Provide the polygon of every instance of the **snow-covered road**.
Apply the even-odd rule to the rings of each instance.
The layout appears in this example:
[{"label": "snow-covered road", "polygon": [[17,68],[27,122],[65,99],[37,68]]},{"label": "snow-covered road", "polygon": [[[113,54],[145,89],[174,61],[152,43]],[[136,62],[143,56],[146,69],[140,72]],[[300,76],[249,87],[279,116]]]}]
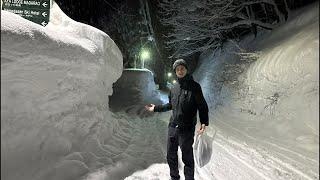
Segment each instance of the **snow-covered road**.
[{"label": "snow-covered road", "polygon": [[[212,148],[212,157],[209,164],[208,164],[202,168],[196,165],[195,176],[196,180],[208,180],[206,179],[219,180],[234,179],[234,178],[246,180],[247,179],[263,179],[267,180],[276,179],[309,179],[307,180],[318,179],[317,168],[318,163],[316,159],[311,159],[286,147],[279,146],[273,142],[266,141],[262,142],[260,140],[240,131],[235,127],[228,125],[220,120],[216,120],[213,126],[209,127],[208,131],[208,135],[214,138]],[[167,164],[163,163],[153,164],[144,170],[139,171],[126,178],[125,180],[156,180],[169,179],[169,169]],[[181,160],[181,152],[179,149],[179,166],[181,179],[184,179],[183,170],[183,164]],[[149,116],[150,121],[161,120]],[[218,129],[216,135],[212,134]],[[165,119],[169,117],[161,117]],[[108,176],[103,176],[107,179]]]}]

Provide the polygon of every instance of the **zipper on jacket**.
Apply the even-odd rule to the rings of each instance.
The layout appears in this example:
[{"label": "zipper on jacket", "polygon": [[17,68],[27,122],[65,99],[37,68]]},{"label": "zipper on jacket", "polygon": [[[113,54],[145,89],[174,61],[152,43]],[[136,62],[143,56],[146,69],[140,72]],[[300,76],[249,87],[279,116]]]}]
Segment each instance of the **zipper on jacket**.
[{"label": "zipper on jacket", "polygon": [[[180,99],[182,92],[182,90],[180,86],[179,89],[179,93],[178,98],[177,107],[179,107],[181,108],[177,110],[182,111],[182,107],[180,105]],[[176,114],[176,118],[174,118],[178,121],[176,122],[179,123],[179,120],[177,116],[177,112]],[[180,113],[182,113],[181,111]]]}]

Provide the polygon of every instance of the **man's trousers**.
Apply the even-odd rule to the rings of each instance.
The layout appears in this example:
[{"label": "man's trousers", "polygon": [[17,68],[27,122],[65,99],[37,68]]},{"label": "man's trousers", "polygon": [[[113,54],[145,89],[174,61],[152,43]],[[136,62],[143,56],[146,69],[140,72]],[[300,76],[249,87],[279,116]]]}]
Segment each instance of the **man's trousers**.
[{"label": "man's trousers", "polygon": [[185,180],[194,180],[194,163],[193,150],[192,146],[194,141],[194,127],[190,130],[180,130],[179,127],[171,126],[170,125],[168,130],[167,151],[167,160],[170,170],[170,175],[173,180],[177,180],[181,177],[179,176],[178,163],[178,147],[179,145],[182,153],[182,160],[184,164],[184,170]]}]

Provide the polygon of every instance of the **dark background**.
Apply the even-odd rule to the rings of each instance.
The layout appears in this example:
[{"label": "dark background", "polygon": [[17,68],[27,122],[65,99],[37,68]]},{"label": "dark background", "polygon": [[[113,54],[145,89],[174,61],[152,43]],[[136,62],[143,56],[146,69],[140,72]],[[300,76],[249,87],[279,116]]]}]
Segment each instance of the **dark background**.
[{"label": "dark background", "polygon": [[[134,67],[141,68],[141,64],[139,58],[139,54],[142,48],[149,50],[151,55],[150,60],[145,62],[145,67],[154,72],[155,80],[160,86],[160,88],[164,88],[167,80],[166,73],[171,71],[172,62],[177,58],[173,57],[169,58],[175,51],[174,47],[168,47],[164,44],[170,39],[166,36],[176,27],[165,25],[160,21],[164,16],[160,12],[159,2],[163,0],[120,0],[116,1],[108,0],[55,0],[65,14],[76,21],[91,25],[107,33],[116,43],[123,54],[124,68],[130,68]],[[256,33],[257,29],[256,26],[236,28],[222,34],[221,45],[227,39],[235,39],[250,33]],[[314,0],[286,0],[289,8],[293,10],[316,1]],[[183,57],[191,65],[191,69],[194,69],[201,51]],[[274,0],[282,14],[288,17],[288,13],[285,7],[283,0]],[[146,4],[149,6],[148,12],[151,18],[145,22]],[[271,14],[267,17],[271,20],[276,19],[271,10]],[[259,15],[261,9],[253,7],[253,10]],[[150,25],[152,26],[153,31],[150,35]],[[148,40],[151,36],[154,40],[152,41]]]}]

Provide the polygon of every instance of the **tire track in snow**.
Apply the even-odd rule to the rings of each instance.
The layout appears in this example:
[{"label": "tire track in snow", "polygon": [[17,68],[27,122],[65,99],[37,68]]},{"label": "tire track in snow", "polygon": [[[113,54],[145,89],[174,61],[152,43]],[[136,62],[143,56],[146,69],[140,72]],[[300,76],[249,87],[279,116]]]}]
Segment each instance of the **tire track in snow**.
[{"label": "tire track in snow", "polygon": [[[254,167],[243,160],[236,156],[232,153],[224,146],[216,141],[213,141],[213,143],[217,145],[222,149],[228,154],[236,160],[241,163],[249,169],[251,169],[253,171],[262,178],[266,180],[271,180],[270,178],[266,176],[262,173],[260,172],[255,168]],[[222,136],[219,137],[222,139]]]},{"label": "tire track in snow", "polygon": [[[292,151],[288,149],[275,144],[267,141],[265,140],[259,140],[239,130],[224,122],[218,118],[215,118],[215,122],[218,122],[224,126],[237,132],[243,136],[250,139],[255,141],[256,142],[262,142],[266,144],[270,145],[284,151],[297,155],[305,160],[311,160],[312,162],[316,162],[314,160],[304,156],[296,152]],[[290,170],[309,180],[313,179],[312,178],[304,173],[300,170],[293,166],[283,162],[269,155],[268,156],[269,158],[275,161],[280,164],[285,168]],[[301,164],[301,162],[295,160],[281,153],[275,151],[277,154],[299,164]],[[266,155],[265,153],[264,155]],[[216,115],[217,117],[217,114]]]},{"label": "tire track in snow", "polygon": [[[241,131],[235,128],[230,125],[229,125],[218,119],[215,119],[215,121],[218,121],[226,126],[227,126],[232,129],[237,131],[238,132],[242,135],[248,137],[248,138],[256,141],[263,142],[277,148],[287,152],[292,153],[304,159],[305,160],[311,161],[315,163],[317,163],[316,161],[300,154],[287,148],[279,146],[280,145],[275,144],[265,140],[255,138],[251,136],[246,133],[244,133]],[[295,161],[295,160],[288,157],[286,158],[293,160],[291,161]]]},{"label": "tire track in snow", "polygon": [[[257,149],[253,148],[258,154],[261,154],[264,159],[265,160],[269,162],[271,160],[279,164],[275,164],[278,165],[283,168],[287,170],[293,171],[298,174],[302,177],[309,180],[318,179],[317,177],[313,178],[303,173],[302,172],[302,171],[296,169],[295,167],[288,163],[284,162],[279,159],[278,159],[271,155],[268,151],[262,152]],[[236,147],[243,150],[244,151],[246,150],[243,148],[241,148],[241,144],[234,142],[231,143],[236,146],[238,146]],[[274,165],[271,164],[271,167],[277,170],[279,168]],[[224,139],[223,137],[220,139]],[[230,142],[229,140],[228,142]],[[281,155],[280,153],[279,155]],[[268,158],[270,159],[267,159]]]},{"label": "tire track in snow", "polygon": [[[220,118],[215,118],[215,121],[217,121],[221,123],[222,125],[226,126],[230,129],[232,129],[236,131],[240,134],[253,140],[257,142],[263,142],[277,148],[287,152],[290,153],[294,154],[300,157],[304,160],[311,161],[315,163],[319,163],[313,159],[310,158],[303,155],[299,153],[289,149],[273,143],[269,141],[261,139],[258,139],[254,137],[249,135],[249,134],[243,132],[226,123],[219,119],[222,119]],[[215,114],[215,116],[217,116],[221,117],[222,116],[218,114],[220,113]],[[295,161],[295,160],[288,157],[290,159],[293,161]],[[213,117],[212,113],[209,115]]]}]

